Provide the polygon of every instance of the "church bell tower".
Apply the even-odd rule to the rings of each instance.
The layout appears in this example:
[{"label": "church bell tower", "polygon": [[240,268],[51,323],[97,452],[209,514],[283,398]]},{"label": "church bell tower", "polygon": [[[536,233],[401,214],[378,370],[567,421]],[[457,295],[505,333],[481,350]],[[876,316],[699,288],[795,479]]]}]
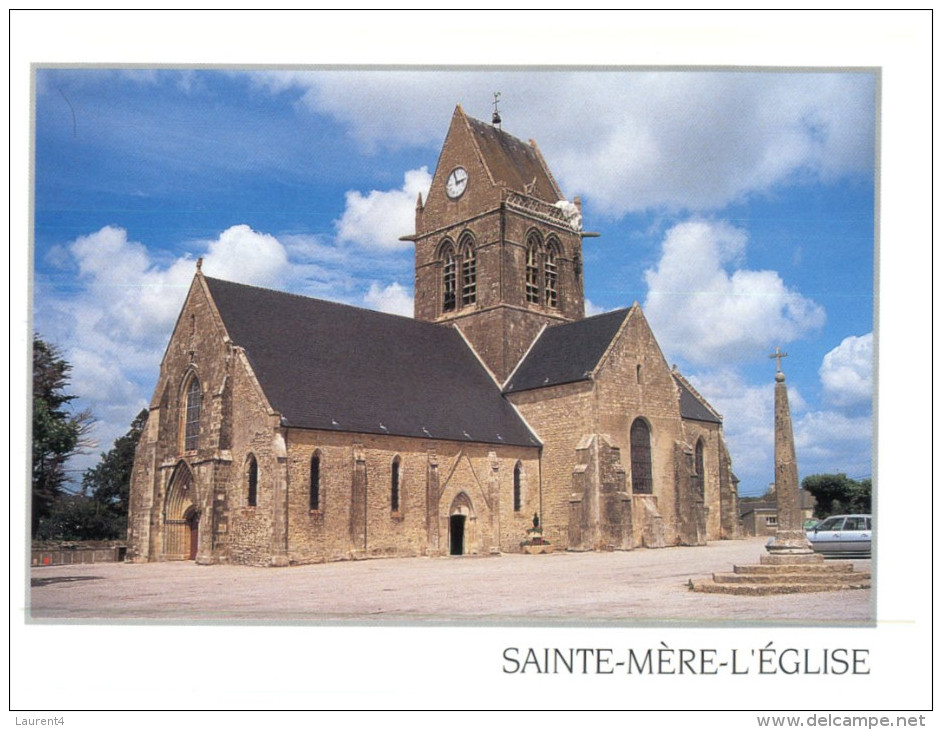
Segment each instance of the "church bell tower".
[{"label": "church bell tower", "polygon": [[584,318],[584,293],[582,263],[582,236],[581,215],[580,200],[566,201],[534,141],[526,143],[501,130],[498,115],[490,125],[467,116],[459,105],[455,109],[426,201],[417,200],[415,235],[404,237],[415,242],[415,319],[457,326],[501,383],[507,378],[543,327]]}]

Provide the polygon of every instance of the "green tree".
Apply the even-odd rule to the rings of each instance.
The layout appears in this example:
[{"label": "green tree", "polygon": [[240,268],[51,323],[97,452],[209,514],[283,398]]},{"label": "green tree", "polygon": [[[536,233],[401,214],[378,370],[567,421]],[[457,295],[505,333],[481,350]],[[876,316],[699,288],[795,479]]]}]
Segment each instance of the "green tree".
[{"label": "green tree", "polygon": [[148,409],[142,409],[134,419],[127,433],[115,440],[111,450],[101,454],[101,460],[96,466],[85,471],[82,482],[82,491],[92,502],[95,509],[93,522],[103,531],[93,539],[112,539],[125,537],[126,533],[129,504],[129,490],[136,446],[147,421]]},{"label": "green tree", "polygon": [[802,488],[814,496],[816,501],[814,516],[821,518],[834,514],[847,513],[869,513],[871,506],[871,482],[869,478],[859,481],[850,478],[841,472],[837,474],[818,474],[805,477],[802,481]]},{"label": "green tree", "polygon": [[33,343],[32,456],[32,486],[31,523],[33,536],[37,536],[40,520],[50,514],[53,504],[62,496],[64,484],[68,481],[64,466],[70,457],[89,445],[88,436],[94,420],[88,410],[73,414],[69,406],[76,396],[66,393],[72,366],[66,361],[57,347],[45,341],[36,333]]}]

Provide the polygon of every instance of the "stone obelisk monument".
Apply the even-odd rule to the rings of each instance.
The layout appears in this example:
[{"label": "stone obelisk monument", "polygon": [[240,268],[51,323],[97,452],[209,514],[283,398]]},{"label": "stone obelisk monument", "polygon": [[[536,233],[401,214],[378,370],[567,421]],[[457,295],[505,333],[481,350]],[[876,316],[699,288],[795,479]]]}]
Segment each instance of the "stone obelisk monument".
[{"label": "stone obelisk monument", "polygon": [[784,373],[781,368],[781,358],[788,356],[777,347],[775,353],[768,357],[776,359],[774,414],[775,491],[777,503],[777,530],[774,538],[765,548],[772,554],[794,555],[814,553],[804,531],[803,526],[793,432]]},{"label": "stone obelisk monument", "polygon": [[794,441],[784,373],[781,369],[781,359],[787,355],[776,348],[776,352],[769,357],[778,359],[775,379],[775,489],[777,500],[778,528],[774,538],[766,547],[767,552],[760,555],[759,565],[734,565],[732,573],[714,573],[711,579],[690,579],[689,586],[693,591],[742,595],[767,595],[870,588],[870,572],[857,572],[849,561],[838,561],[825,564],[823,556],[813,551],[803,529]]}]

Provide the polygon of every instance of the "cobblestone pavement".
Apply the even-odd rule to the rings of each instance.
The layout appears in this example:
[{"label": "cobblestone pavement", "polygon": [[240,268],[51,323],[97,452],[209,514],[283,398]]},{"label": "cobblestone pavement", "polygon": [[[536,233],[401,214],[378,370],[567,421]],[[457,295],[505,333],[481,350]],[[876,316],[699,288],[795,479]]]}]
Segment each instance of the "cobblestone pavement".
[{"label": "cobblestone pavement", "polygon": [[[758,597],[699,594],[688,590],[687,580],[732,570],[733,564],[755,564],[763,550],[764,538],[710,543],[707,547],[604,553],[558,553],[544,556],[508,555],[485,557],[382,559],[279,568],[260,568],[228,565],[200,566],[190,562],[135,564],[110,563],[32,568],[28,611],[34,620],[124,621],[227,622],[231,621],[349,623],[544,625],[661,625],[668,623],[794,625],[863,625],[875,621],[871,589]],[[854,561],[856,569],[871,570],[870,560]]]}]

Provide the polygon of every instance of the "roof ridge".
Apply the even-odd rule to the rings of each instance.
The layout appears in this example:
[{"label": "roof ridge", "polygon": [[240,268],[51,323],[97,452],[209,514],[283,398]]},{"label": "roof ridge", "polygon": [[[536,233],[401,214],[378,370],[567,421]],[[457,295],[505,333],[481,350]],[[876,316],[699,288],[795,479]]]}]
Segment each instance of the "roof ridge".
[{"label": "roof ridge", "polygon": [[294,292],[277,289],[212,277],[203,275],[207,283],[214,281],[227,285],[247,288],[270,293],[281,296],[297,298],[305,301],[316,302],[334,306],[347,308],[382,316],[394,318],[401,321],[413,322],[419,325],[424,325],[441,328],[439,324],[422,320],[418,320],[413,317],[383,311],[344,302],[301,294]]}]

